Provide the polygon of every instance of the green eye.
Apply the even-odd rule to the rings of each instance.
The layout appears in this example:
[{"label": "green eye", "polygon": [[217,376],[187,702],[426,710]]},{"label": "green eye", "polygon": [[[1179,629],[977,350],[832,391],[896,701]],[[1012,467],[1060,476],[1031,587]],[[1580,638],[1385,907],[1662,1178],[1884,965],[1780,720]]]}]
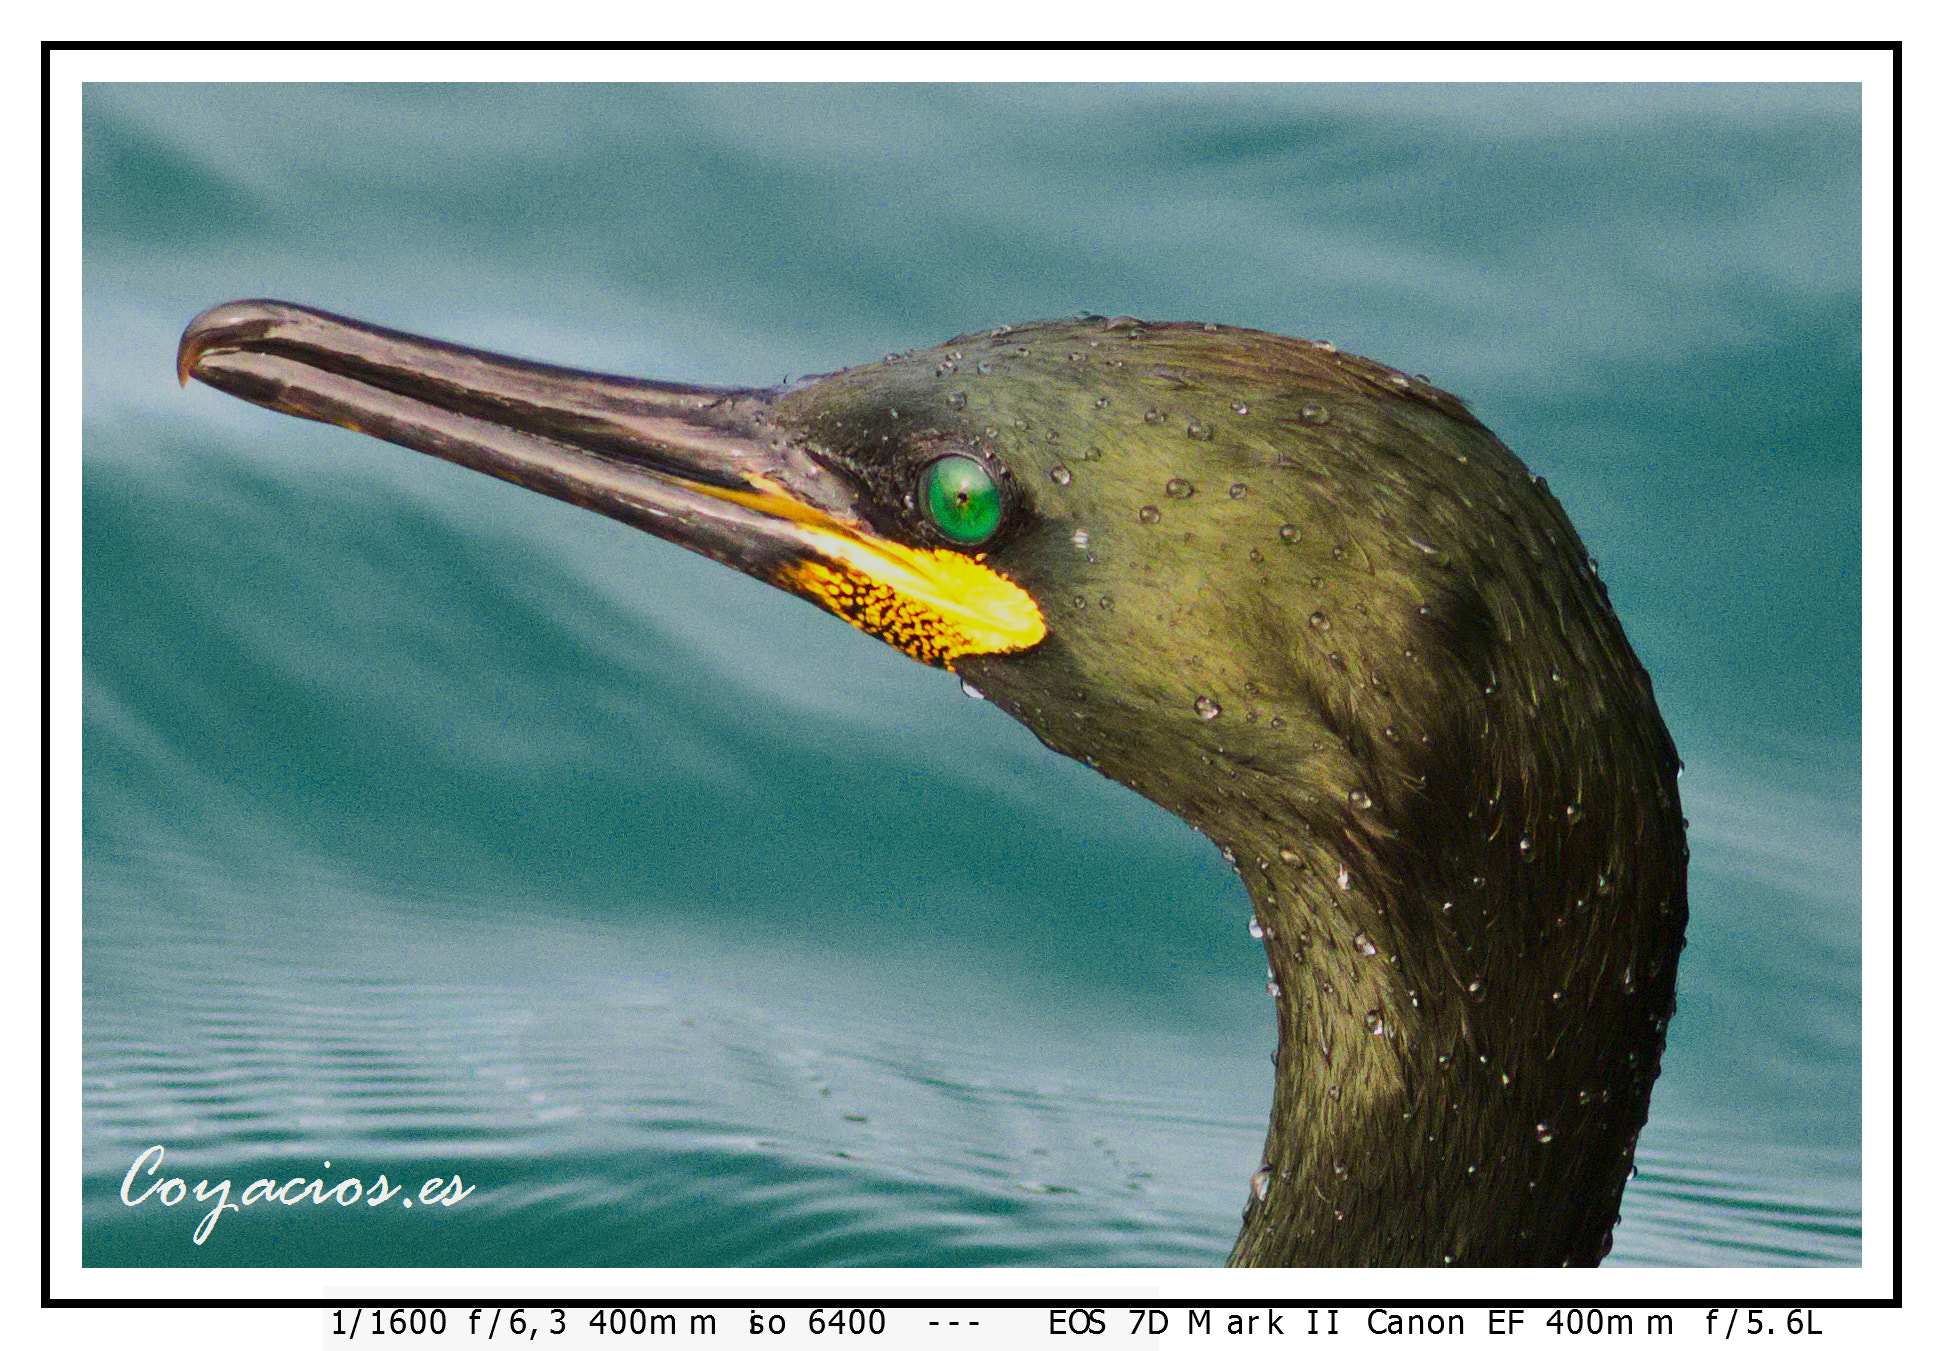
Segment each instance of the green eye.
[{"label": "green eye", "polygon": [[978,544],[990,538],[999,527],[1002,511],[1001,493],[986,469],[972,459],[955,455],[938,459],[926,469],[921,483],[926,514],[942,533],[958,544]]}]

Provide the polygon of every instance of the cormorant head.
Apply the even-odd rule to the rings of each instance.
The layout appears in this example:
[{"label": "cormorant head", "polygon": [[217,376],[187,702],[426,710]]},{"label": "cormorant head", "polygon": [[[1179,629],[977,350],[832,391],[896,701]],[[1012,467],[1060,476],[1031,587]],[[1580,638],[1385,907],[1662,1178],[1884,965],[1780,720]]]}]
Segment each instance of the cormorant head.
[{"label": "cormorant head", "polygon": [[[1473,795],[1516,813],[1488,850],[1522,862],[1515,843],[1552,834],[1517,797],[1537,777],[1559,779],[1587,749],[1557,710],[1578,696],[1646,686],[1571,524],[1543,486],[1451,396],[1423,381],[1321,344],[1213,325],[1090,318],[997,329],[770,391],[719,389],[597,375],[485,354],[270,300],[218,305],[191,323],[179,346],[178,371],[259,404],[388,438],[624,520],[804,597],[921,661],[951,669],[1061,752],[1085,761],[1269,865],[1389,868],[1377,855],[1437,798],[1442,808]],[[1237,800],[1275,804],[1274,820],[1251,822]],[[1285,838],[1293,811],[1324,844]],[[1460,868],[1488,873],[1495,858],[1467,857]]]}]

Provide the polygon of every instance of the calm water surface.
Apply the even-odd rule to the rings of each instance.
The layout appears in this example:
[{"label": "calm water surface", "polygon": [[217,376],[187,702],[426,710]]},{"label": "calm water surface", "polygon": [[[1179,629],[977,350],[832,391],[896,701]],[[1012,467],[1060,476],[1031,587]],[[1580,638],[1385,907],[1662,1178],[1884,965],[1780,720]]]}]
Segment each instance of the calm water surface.
[{"label": "calm water surface", "polygon": [[[275,416],[172,379],[176,334],[211,302],[267,294],[527,356],[671,378],[764,385],[994,324],[1082,311],[1218,321],[1331,340],[1453,388],[1552,486],[1597,557],[1687,764],[1693,919],[1668,1053],[1611,1261],[1636,1264],[1856,1264],[1860,1253],[1859,97],[1848,86],[1573,88],[96,87],[86,97],[84,1260],[99,1265],[1217,1264],[1233,1238],[1267,1121],[1274,1026],[1243,889],[1206,839],[1131,793],[1051,754],[998,710],[806,605],[622,526],[348,433]],[[121,1177],[151,1143],[188,1178],[354,1177],[408,1184],[457,1172],[476,1190],[456,1207],[247,1208],[191,1243],[204,1204],[123,1206]]]}]

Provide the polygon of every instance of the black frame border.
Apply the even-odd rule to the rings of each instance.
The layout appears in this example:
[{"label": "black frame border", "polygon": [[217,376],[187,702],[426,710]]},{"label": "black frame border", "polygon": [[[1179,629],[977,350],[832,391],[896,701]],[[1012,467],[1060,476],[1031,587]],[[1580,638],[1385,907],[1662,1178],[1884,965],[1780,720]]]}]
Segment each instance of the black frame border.
[{"label": "black frame border", "polygon": [[[51,561],[52,373],[51,102],[54,51],[463,51],[818,50],[1177,51],[1883,51],[1891,56],[1891,271],[1890,344],[1892,467],[1891,801],[1892,875],[1891,956],[1892,1027],[1891,1292],[1889,1298],[1804,1299],[1796,1308],[1899,1309],[1904,1308],[1903,673],[1903,41],[1733,41],[1163,42],[856,42],[292,41],[47,41],[41,43],[40,601],[41,847],[40,1300],[41,1308],[450,1308],[479,1302],[471,1299],[141,1299],[55,1298],[52,1294],[51,1034],[52,922],[51,781]],[[507,1308],[829,1309],[1047,1308],[1062,1304],[1129,1307],[1116,1301],[969,1298],[958,1300],[573,1299],[498,1303]],[[1779,1308],[1778,1302],[1727,1299],[1506,1300],[1401,1298],[1385,1300],[1384,1308],[1439,1309],[1590,1307],[1628,1309]],[[1360,1301],[1298,1299],[1285,1302],[1256,1298],[1147,1301],[1139,1307],[1176,1309],[1375,1307]]]}]

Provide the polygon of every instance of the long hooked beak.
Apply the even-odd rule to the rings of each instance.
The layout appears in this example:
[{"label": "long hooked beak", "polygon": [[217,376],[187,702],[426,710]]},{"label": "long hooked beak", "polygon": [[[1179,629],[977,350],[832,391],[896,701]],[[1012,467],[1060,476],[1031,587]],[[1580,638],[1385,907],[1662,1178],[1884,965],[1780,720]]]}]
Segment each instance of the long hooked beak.
[{"label": "long hooked beak", "polygon": [[1046,633],[1039,611],[1025,591],[964,555],[884,538],[865,521],[851,484],[818,462],[774,420],[780,392],[677,384],[571,370],[422,338],[285,302],[252,299],[217,306],[196,317],[183,332],[177,355],[177,374],[276,411],[339,425],[471,468],[620,520],[804,597],[927,663],[950,666],[957,656],[1030,647]]}]

